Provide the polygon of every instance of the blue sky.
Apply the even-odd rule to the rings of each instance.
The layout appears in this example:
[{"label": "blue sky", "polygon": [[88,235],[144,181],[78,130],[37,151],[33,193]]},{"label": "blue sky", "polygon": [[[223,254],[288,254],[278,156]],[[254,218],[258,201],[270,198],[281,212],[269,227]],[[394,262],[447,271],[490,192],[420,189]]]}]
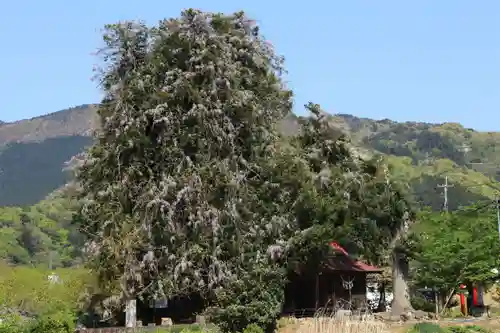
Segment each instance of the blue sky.
[{"label": "blue sky", "polygon": [[481,130],[500,130],[500,0],[428,0],[412,1],[390,0],[271,1],[253,0],[237,6],[236,1],[212,0],[208,1],[104,0],[69,1],[57,0],[38,1],[34,0],[17,1],[5,0],[1,4],[0,37],[2,44],[0,55],[0,88],[2,99],[0,119],[9,121],[31,117],[86,103],[94,103],[100,101],[100,92],[91,78],[93,65],[98,60],[91,54],[101,45],[100,30],[104,24],[127,19],[141,19],[152,25],[164,17],[177,16],[183,8],[192,7],[210,11],[232,12],[242,9],[259,22],[264,34],[287,59],[288,79],[296,95],[296,112],[303,113],[302,105],[310,100],[320,104],[330,113],[347,113],[369,118],[436,122],[453,121]]}]

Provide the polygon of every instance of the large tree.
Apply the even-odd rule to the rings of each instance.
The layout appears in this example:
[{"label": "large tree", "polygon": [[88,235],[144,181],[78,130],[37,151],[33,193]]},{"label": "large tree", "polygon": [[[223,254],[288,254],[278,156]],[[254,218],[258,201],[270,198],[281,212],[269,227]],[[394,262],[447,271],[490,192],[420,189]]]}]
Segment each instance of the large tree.
[{"label": "large tree", "polygon": [[[282,60],[261,37],[255,24],[240,13],[228,16],[187,9],[180,18],[161,21],[154,29],[130,22],[108,26],[104,38],[106,46],[101,52],[104,62],[100,77],[105,96],[99,109],[101,125],[96,144],[91,148],[75,171],[83,204],[77,220],[87,239],[90,263],[97,274],[103,290],[117,295],[114,300],[128,303],[130,310],[137,297],[167,297],[194,292],[202,295],[207,302],[211,316],[222,323],[225,330],[237,331],[252,321],[266,326],[279,311],[283,299],[284,265],[303,255],[306,262],[317,261],[328,242],[335,238],[372,261],[397,239],[409,211],[408,204],[378,162],[364,160],[354,153],[343,135],[329,126],[327,118],[315,104],[307,105],[313,117],[304,123],[299,136],[286,140],[277,136],[276,123],[291,112],[291,93],[281,82]],[[296,252],[305,241],[307,251]]]},{"label": "large tree", "polygon": [[300,193],[290,206],[296,214],[296,233],[289,239],[288,254],[289,268],[294,269],[300,268],[310,270],[319,269],[326,254],[332,251],[328,244],[333,240],[337,241],[352,253],[374,264],[393,267],[394,304],[393,309],[399,315],[410,306],[407,283],[407,264],[408,260],[405,249],[407,229],[414,216],[413,205],[404,188],[392,179],[383,157],[363,158],[350,143],[347,137],[330,125],[328,115],[321,111],[317,104],[307,105],[312,117],[304,121],[299,135],[292,140],[292,145],[297,149],[299,156],[292,165],[296,165],[297,174],[296,181],[300,181]]},{"label": "large tree", "polygon": [[[277,137],[276,123],[291,111],[291,93],[281,81],[282,58],[276,56],[271,46],[260,36],[258,27],[241,12],[230,15],[204,13],[197,10],[186,10],[177,18],[164,20],[151,29],[140,23],[128,22],[107,26],[104,38],[106,46],[101,52],[104,62],[100,77],[105,96],[99,109],[101,125],[96,144],[88,150],[84,161],[77,171],[83,205],[79,215],[80,228],[87,235],[92,266],[97,273],[103,289],[120,293],[117,299],[131,304],[139,296],[164,297],[193,292],[199,292],[215,306],[227,306],[227,290],[236,290],[249,280],[282,279],[263,252],[280,239],[289,222],[286,214],[262,202],[261,194],[276,187],[272,180],[267,179],[266,167],[273,159]],[[259,299],[237,299],[241,306]],[[245,325],[244,320],[234,325]],[[258,265],[259,271],[251,272]]]},{"label": "large tree", "polygon": [[415,264],[412,278],[417,286],[435,288],[441,295],[441,307],[444,311],[447,305],[462,283],[470,286],[476,283],[487,285],[499,277],[496,271],[500,264],[498,256],[500,249],[500,243],[498,239],[497,221],[495,212],[489,206],[476,205],[451,213],[421,212],[415,230],[418,234],[418,246],[415,257]]}]

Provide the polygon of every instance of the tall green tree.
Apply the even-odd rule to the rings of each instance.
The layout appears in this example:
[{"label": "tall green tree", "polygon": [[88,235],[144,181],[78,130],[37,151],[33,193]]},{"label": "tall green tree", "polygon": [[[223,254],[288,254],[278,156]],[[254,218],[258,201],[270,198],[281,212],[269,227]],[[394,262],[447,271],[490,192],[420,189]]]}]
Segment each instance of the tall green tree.
[{"label": "tall green tree", "polygon": [[[216,308],[227,307],[230,298],[223,296],[246,282],[240,278],[249,275],[255,266],[261,267],[258,275],[246,280],[258,281],[282,279],[265,254],[267,248],[280,240],[289,223],[288,217],[262,200],[261,193],[275,185],[266,175],[266,166],[273,160],[277,138],[276,123],[292,111],[291,93],[281,81],[283,59],[275,55],[271,45],[260,36],[258,27],[241,12],[230,15],[206,13],[191,9],[183,12],[179,18],[165,19],[151,29],[140,23],[128,22],[107,26],[104,38],[106,46],[101,52],[104,62],[100,77],[105,96],[99,109],[101,128],[95,145],[90,148],[77,172],[83,205],[77,220],[81,229],[87,236],[93,267],[104,290],[118,291],[120,300],[132,303],[132,299],[143,296],[160,297],[199,292]],[[257,295],[252,299],[237,299],[239,308],[259,301]],[[226,329],[241,329],[246,315],[240,314],[239,321]],[[279,295],[271,304],[274,312],[279,311]],[[246,319],[264,324],[269,318],[250,318]]]},{"label": "tall green tree", "polygon": [[448,303],[460,284],[469,284],[478,283],[487,284],[497,278],[497,272],[493,269],[498,269],[499,264],[500,243],[498,237],[496,214],[492,209],[479,206],[473,206],[460,211],[449,213],[443,213],[423,212],[419,217],[416,227],[419,240],[415,258],[416,264],[414,268],[414,281],[417,286],[435,288],[443,295],[446,295],[443,302]]},{"label": "tall green tree", "polygon": [[361,157],[343,134],[329,124],[328,116],[315,103],[307,105],[312,117],[304,121],[300,135],[293,139],[292,143],[299,153],[299,158],[295,165],[300,166],[300,176],[300,193],[289,207],[295,210],[297,232],[289,238],[288,253],[288,262],[291,269],[316,270],[320,268],[326,255],[331,253],[330,243],[333,239],[346,247],[349,252],[377,265],[393,267],[393,284],[395,288],[395,311],[400,313],[410,306],[407,289],[407,257],[405,253],[406,233],[414,214],[412,203],[403,187],[392,179],[384,160],[380,158],[366,159]]}]

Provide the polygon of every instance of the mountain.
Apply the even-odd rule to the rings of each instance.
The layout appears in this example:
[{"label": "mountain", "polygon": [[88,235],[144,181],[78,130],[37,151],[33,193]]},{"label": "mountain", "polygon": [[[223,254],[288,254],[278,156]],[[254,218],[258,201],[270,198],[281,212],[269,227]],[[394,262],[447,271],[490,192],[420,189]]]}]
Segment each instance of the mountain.
[{"label": "mountain", "polygon": [[[395,122],[387,119],[375,120],[343,114],[329,116],[330,123],[347,134],[358,148],[369,155],[380,154],[389,161],[394,175],[406,183],[422,205],[440,209],[443,203],[442,190],[438,185],[443,184],[446,176],[452,186],[449,190],[449,208],[453,209],[474,202],[493,198],[500,186],[497,182],[500,178],[500,132],[478,132],[455,123],[433,124],[418,122]],[[98,123],[96,115],[97,106],[89,104],[71,108],[35,118],[9,123],[0,124],[0,206],[13,205],[19,206],[33,205],[67,182],[69,176],[63,171],[64,163],[92,143],[91,135]],[[280,128],[285,135],[292,135],[298,131],[303,118],[293,115],[281,121]]]},{"label": "mountain", "polygon": [[[329,116],[330,123],[347,134],[355,146],[367,152],[384,156],[392,167],[392,174],[406,184],[415,195],[416,200],[423,206],[429,206],[436,210],[442,208],[444,200],[441,185],[445,183],[446,176],[451,186],[448,191],[448,208],[455,209],[482,200],[491,200],[500,190],[500,132],[479,132],[456,123],[433,124],[421,122],[397,122],[386,119],[376,120],[343,114]],[[298,128],[300,117],[290,117],[280,128],[287,134],[293,134]]]},{"label": "mountain", "polygon": [[9,123],[1,123],[0,128],[0,147],[14,143],[39,143],[49,139],[55,139],[63,137],[81,136],[88,137],[92,134],[92,130],[97,127],[96,105],[86,104],[41,116]]},{"label": "mountain", "polygon": [[[0,123],[0,258],[15,264],[71,265],[77,263],[82,242],[81,237],[70,223],[76,203],[60,195],[58,189],[67,183],[68,176],[63,170],[65,163],[92,143],[92,133],[98,124],[95,105],[83,105],[43,116],[11,123]],[[478,132],[454,123],[434,124],[360,118],[350,115],[341,114],[328,116],[330,123],[348,135],[358,151],[370,156],[380,155],[390,163],[392,175],[405,183],[422,206],[430,206],[435,210],[443,208],[443,188],[439,187],[447,176],[450,187],[448,192],[449,208],[453,210],[461,206],[484,200],[490,201],[500,189],[500,153],[500,133]],[[286,135],[292,135],[297,133],[304,118],[292,115],[279,123],[281,132]]]},{"label": "mountain", "polygon": [[37,203],[50,193],[66,183],[69,175],[62,171],[64,163],[92,143],[91,134],[97,123],[96,110],[96,105],[82,105],[35,118],[8,123],[1,123],[0,128],[0,206],[13,205],[29,205]]}]

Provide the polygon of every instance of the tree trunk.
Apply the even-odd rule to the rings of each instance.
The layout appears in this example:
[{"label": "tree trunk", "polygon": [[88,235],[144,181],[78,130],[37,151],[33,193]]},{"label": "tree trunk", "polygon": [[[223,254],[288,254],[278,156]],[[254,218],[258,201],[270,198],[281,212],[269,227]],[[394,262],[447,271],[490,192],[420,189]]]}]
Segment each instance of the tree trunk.
[{"label": "tree trunk", "polygon": [[447,308],[449,303],[452,299],[455,294],[456,290],[455,288],[454,288],[449,291],[449,292],[445,302],[441,310],[441,315]]},{"label": "tree trunk", "polygon": [[435,313],[436,319],[438,318],[439,314],[439,298],[438,289],[436,288],[434,288],[434,293],[435,309]]},{"label": "tree trunk", "polygon": [[318,309],[319,307],[319,273],[316,273],[315,284],[315,313]]},{"label": "tree trunk", "polygon": [[439,311],[441,312],[444,307],[447,300],[448,291],[446,290],[440,290],[439,295]]},{"label": "tree trunk", "polygon": [[379,297],[379,301],[377,309],[378,312],[383,312],[387,311],[386,291],[386,283],[384,282],[380,282],[378,288]]},{"label": "tree trunk", "polygon": [[136,323],[137,319],[136,315],[137,311],[136,306],[137,308],[136,299],[130,299],[126,301],[126,307],[125,312],[126,316],[126,327],[128,328],[132,327],[132,328],[136,327]]},{"label": "tree trunk", "polygon": [[393,299],[391,309],[392,314],[396,316],[401,316],[401,315],[413,310],[410,301],[409,289],[407,285],[409,268],[408,261],[395,249],[392,256],[392,267],[393,289]]}]

